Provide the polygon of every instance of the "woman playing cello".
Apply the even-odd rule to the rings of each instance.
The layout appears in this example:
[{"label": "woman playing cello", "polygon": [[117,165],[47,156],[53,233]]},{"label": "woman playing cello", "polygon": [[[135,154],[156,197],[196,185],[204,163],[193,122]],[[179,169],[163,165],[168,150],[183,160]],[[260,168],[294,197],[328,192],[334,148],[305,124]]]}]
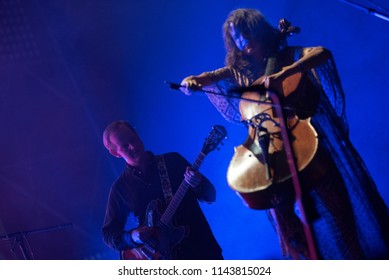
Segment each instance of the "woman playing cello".
[{"label": "woman playing cello", "polygon": [[[222,94],[208,94],[209,99],[228,121],[245,123],[249,128],[248,140],[242,145],[254,162],[263,165],[265,171],[256,173],[245,172],[245,162],[232,160],[229,170],[229,185],[239,193],[240,189],[236,185],[249,186],[250,182],[241,183],[243,178],[252,178],[253,174],[258,174],[259,180],[273,182],[277,172],[272,169],[284,164],[285,157],[276,155],[278,134],[268,131],[269,127],[264,128],[262,124],[270,121],[277,125],[278,121],[273,121],[274,114],[269,118],[265,112],[274,111],[270,109],[261,110],[259,114],[252,114],[250,106],[236,98],[243,93],[231,89],[246,88],[249,92],[253,85],[262,86],[277,93],[286,120],[296,118],[294,123],[286,122],[291,136],[291,146],[296,154],[294,128],[303,121],[309,120],[317,139],[314,155],[306,166],[298,169],[304,208],[311,230],[318,259],[389,259],[389,224],[388,209],[377,190],[375,184],[362,160],[350,141],[346,116],[344,95],[331,52],[323,47],[289,47],[281,31],[271,26],[259,11],[252,9],[236,9],[229,14],[223,26],[226,51],[225,67],[182,79],[181,90],[189,96],[195,90],[211,91]],[[247,203],[252,209],[268,209],[269,217],[279,237],[284,257],[294,259],[310,259],[308,244],[294,198],[290,180],[283,178],[278,182],[282,187],[273,192],[263,207],[257,206],[255,201]],[[303,77],[296,90],[288,90],[288,82],[294,76]],[[259,93],[256,99],[260,104],[268,99],[267,93]],[[262,192],[254,190],[253,198]]]}]

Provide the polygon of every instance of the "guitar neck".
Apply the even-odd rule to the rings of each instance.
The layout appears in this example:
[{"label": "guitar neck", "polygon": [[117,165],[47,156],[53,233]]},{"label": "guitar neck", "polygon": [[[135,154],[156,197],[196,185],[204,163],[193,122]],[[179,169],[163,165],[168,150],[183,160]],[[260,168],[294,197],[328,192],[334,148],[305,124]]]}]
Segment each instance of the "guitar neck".
[{"label": "guitar neck", "polygon": [[[184,179],[174,195],[171,201],[167,207],[165,211],[161,217],[159,222],[159,226],[163,227],[169,225],[176,211],[190,186],[186,181]],[[199,168],[206,156],[203,152],[200,152],[191,167],[194,170],[198,170]]]}]

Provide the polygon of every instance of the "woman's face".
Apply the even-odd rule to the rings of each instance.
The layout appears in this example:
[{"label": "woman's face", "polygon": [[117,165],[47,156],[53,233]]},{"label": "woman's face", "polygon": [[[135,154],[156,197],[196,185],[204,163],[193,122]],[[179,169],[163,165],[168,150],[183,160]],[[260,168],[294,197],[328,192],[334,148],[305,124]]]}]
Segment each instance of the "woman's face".
[{"label": "woman's face", "polygon": [[234,26],[233,23],[230,23],[229,26],[229,33],[235,44],[237,48],[241,51],[243,51],[247,46],[249,42],[250,41],[246,38],[244,38],[239,28]]},{"label": "woman's face", "polygon": [[249,56],[256,57],[261,57],[262,55],[262,47],[260,43],[252,39],[248,38],[243,35],[242,34],[240,28],[233,25],[235,24],[231,23],[229,25],[229,33],[235,44],[237,48],[245,54]]}]

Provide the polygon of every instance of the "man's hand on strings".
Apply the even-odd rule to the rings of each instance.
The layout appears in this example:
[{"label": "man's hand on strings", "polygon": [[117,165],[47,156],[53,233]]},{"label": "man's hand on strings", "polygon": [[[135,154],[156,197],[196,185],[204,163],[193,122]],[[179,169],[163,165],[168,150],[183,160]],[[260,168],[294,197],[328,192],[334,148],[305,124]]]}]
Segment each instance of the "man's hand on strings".
[{"label": "man's hand on strings", "polygon": [[146,241],[152,238],[157,238],[159,234],[158,228],[154,227],[143,226],[143,227],[136,228],[132,230],[131,229],[130,235],[131,233],[131,238],[135,243],[142,244]]},{"label": "man's hand on strings", "polygon": [[184,177],[185,181],[193,188],[197,188],[200,184],[202,180],[202,176],[200,172],[197,171],[192,169],[191,167],[187,167]]}]

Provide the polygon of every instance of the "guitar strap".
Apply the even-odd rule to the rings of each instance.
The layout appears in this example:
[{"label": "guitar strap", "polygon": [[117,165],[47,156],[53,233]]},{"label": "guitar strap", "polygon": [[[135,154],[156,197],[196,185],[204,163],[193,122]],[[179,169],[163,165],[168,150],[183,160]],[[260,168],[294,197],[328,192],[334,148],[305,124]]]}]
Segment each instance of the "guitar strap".
[{"label": "guitar strap", "polygon": [[157,167],[161,181],[161,183],[165,199],[166,205],[170,205],[169,204],[172,198],[173,197],[172,192],[170,181],[167,170],[165,161],[163,155],[157,155],[156,158]]}]

